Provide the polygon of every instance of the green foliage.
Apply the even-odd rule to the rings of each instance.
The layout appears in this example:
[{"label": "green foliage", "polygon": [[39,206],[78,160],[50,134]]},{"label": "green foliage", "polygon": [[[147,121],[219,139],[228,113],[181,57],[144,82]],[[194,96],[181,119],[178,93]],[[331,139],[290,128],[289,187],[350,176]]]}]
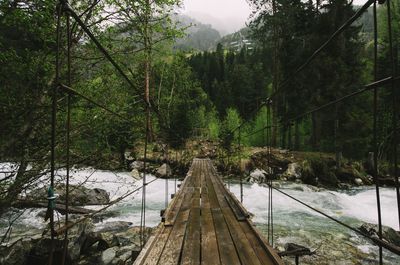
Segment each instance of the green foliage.
[{"label": "green foliage", "polygon": [[306,184],[315,185],[321,183],[328,186],[335,187],[337,186],[338,180],[334,172],[330,168],[326,161],[319,159],[313,159],[309,160],[305,160],[303,163],[302,172],[302,179]]},{"label": "green foliage", "polygon": [[215,105],[220,117],[224,117],[228,108],[234,108],[238,110],[242,118],[253,118],[248,115],[254,110],[256,106],[254,102],[261,102],[266,96],[266,76],[262,64],[257,59],[260,55],[260,51],[248,51],[244,49],[239,53],[231,51],[226,51],[220,43],[216,48],[216,52],[207,52],[195,54],[189,58],[189,62],[199,79],[204,90]]},{"label": "green foliage", "polygon": [[221,141],[222,145],[222,146],[226,151],[231,152],[232,150],[232,144],[238,140],[239,134],[238,126],[242,123],[241,119],[237,110],[232,108],[228,108],[226,116],[222,124],[219,137]]},{"label": "green foliage", "polygon": [[263,106],[260,110],[255,118],[255,120],[252,127],[250,132],[259,132],[249,137],[249,142],[251,146],[256,146],[260,147],[268,145],[267,144],[267,131],[266,127],[268,123],[268,114],[267,107]]}]

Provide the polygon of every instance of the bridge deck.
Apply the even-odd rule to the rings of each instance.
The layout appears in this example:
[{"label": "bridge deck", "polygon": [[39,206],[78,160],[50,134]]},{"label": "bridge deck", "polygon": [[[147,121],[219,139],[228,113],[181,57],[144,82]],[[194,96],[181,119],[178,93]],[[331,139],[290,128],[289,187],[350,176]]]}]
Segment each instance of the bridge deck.
[{"label": "bridge deck", "polygon": [[134,264],[139,265],[164,265],[193,264],[216,265],[220,264],[229,265],[256,265],[283,264],[280,258],[253,226],[246,211],[233,195],[225,188],[210,160],[206,159],[195,159],[179,191],[171,202],[164,216],[164,222],[160,224],[155,233],[149,240]]}]

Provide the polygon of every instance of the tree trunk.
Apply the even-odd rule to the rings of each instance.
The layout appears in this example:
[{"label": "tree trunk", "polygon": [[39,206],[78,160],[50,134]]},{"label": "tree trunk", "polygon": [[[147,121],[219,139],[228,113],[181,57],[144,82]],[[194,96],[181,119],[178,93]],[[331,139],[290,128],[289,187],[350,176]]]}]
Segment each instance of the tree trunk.
[{"label": "tree trunk", "polygon": [[300,136],[299,125],[300,121],[296,120],[295,125],[295,135],[294,150],[300,150]]},{"label": "tree trunk", "polygon": [[312,115],[312,147],[314,151],[315,151],[319,150],[319,146],[321,131],[321,127],[320,123],[321,123],[319,115],[320,114],[314,113]]}]

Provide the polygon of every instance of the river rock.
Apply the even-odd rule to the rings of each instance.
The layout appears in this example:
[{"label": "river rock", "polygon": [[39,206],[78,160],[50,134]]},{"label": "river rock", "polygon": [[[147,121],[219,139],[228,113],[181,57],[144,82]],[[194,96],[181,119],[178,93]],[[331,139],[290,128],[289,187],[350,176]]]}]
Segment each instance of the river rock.
[{"label": "river rock", "polygon": [[116,256],[117,255],[118,247],[113,247],[108,249],[107,249],[102,252],[99,262],[100,265],[106,265],[113,264],[112,262]]},{"label": "river rock", "polygon": [[300,179],[301,175],[301,168],[299,164],[297,163],[290,163],[288,166],[287,170],[283,173],[281,177],[284,178],[286,178],[288,180],[293,180]]},{"label": "river rock", "polygon": [[[395,245],[400,246],[400,232],[396,231],[390,227],[384,226],[382,226],[382,236],[384,240]],[[365,223],[358,228],[363,232],[368,234],[371,236],[379,238],[378,237],[378,225],[369,223]]]},{"label": "river rock", "polygon": [[112,222],[108,222],[101,226],[98,226],[95,230],[95,232],[119,232],[124,231],[128,229],[132,226],[133,223],[131,222],[119,221],[114,221]]},{"label": "river rock", "polygon": [[362,186],[364,184],[362,180],[363,179],[357,178],[355,180],[354,178],[354,183],[359,186]]},{"label": "river rock", "polygon": [[129,161],[134,161],[135,159],[135,157],[134,157],[132,152],[127,151],[127,152],[124,153],[124,157],[126,161],[131,162]]},{"label": "river rock", "polygon": [[[69,204],[72,206],[98,205],[104,205],[110,202],[109,194],[105,190],[97,188],[91,189],[87,188],[82,185],[70,185],[69,190]],[[47,192],[47,188],[39,188],[41,189],[34,190],[28,194],[25,200],[40,201],[46,200]],[[65,184],[57,184],[55,187],[55,191],[58,195],[58,198],[56,200],[57,203],[64,203],[66,198],[65,189],[66,191]]]},{"label": "river rock", "polygon": [[258,169],[256,169],[250,173],[250,177],[249,181],[253,183],[261,183],[265,182],[267,173],[263,170],[261,170],[257,168]]},{"label": "river rock", "polygon": [[131,169],[138,169],[136,170],[140,171],[144,169],[144,163],[143,161],[139,161],[137,160],[133,162],[130,165]]},{"label": "river rock", "polygon": [[23,240],[21,239],[8,246],[4,245],[0,246],[0,264],[17,265],[21,265],[26,263],[26,257],[27,257],[32,246],[32,244],[30,240]]},{"label": "river rock", "polygon": [[172,171],[170,167],[167,163],[165,163],[157,169],[156,174],[159,177],[163,178],[167,177],[171,175]]},{"label": "river rock", "polygon": [[139,170],[134,168],[131,172],[131,175],[134,179],[139,180],[141,177]]}]

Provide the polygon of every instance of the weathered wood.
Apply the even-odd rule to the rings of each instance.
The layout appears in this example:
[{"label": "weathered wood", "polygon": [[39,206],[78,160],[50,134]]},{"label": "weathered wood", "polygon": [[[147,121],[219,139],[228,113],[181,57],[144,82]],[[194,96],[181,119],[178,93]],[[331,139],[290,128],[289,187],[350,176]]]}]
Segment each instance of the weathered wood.
[{"label": "weathered wood", "polygon": [[188,174],[175,198],[170,204],[165,215],[165,223],[161,223],[157,233],[147,245],[136,261],[134,265],[185,265],[189,264],[206,265],[283,265],[282,261],[275,251],[257,231],[249,219],[247,212],[235,197],[224,186],[210,160],[206,159],[195,159]]}]

